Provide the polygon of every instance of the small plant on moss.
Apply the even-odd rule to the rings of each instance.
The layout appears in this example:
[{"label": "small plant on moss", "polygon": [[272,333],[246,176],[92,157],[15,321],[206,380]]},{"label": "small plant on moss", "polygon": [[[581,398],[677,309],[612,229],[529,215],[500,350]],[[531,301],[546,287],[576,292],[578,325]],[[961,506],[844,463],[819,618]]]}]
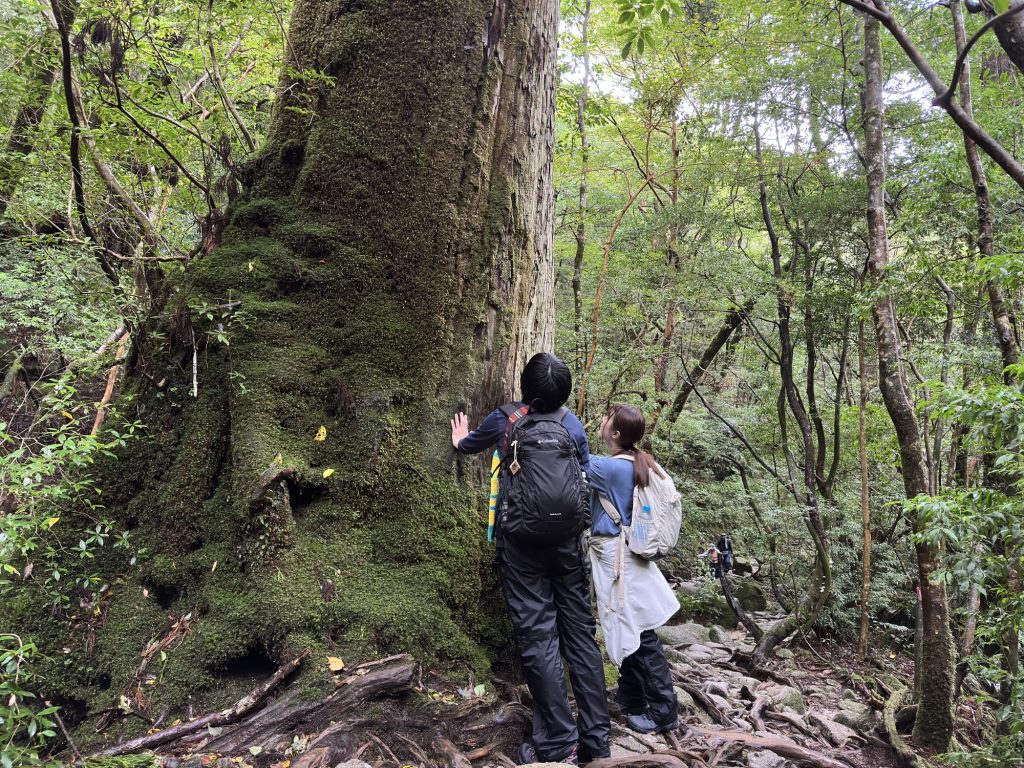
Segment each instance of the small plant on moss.
[{"label": "small plant on moss", "polygon": [[4,768],[41,764],[39,754],[56,734],[54,721],[50,719],[59,708],[45,704],[41,706],[36,694],[29,690],[36,678],[32,668],[38,652],[34,643],[24,641],[16,634],[1,634],[0,639],[0,737],[2,744],[0,755],[0,764]]}]

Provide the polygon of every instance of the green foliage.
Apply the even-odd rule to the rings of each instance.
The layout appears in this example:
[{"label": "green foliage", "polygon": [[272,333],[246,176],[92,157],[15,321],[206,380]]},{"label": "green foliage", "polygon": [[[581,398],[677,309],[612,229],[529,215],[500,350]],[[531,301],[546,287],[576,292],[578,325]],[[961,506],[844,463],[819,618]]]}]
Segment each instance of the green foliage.
[{"label": "green foliage", "polygon": [[0,765],[9,768],[44,764],[39,755],[48,742],[56,736],[57,725],[52,718],[59,708],[40,701],[32,689],[35,679],[33,664],[38,653],[35,643],[25,640],[15,634],[0,634],[0,723]]}]

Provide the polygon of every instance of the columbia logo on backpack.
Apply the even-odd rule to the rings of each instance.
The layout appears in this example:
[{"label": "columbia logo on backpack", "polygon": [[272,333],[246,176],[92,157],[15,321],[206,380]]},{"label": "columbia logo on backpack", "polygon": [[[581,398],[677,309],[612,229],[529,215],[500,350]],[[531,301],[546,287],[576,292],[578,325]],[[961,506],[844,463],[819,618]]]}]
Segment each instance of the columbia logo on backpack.
[{"label": "columbia logo on backpack", "polygon": [[580,533],[590,524],[589,503],[589,487],[581,467],[576,444],[563,422],[569,412],[565,408],[549,413],[532,412],[525,406],[518,408],[512,405],[501,408],[509,420],[505,436],[506,451],[499,468],[501,484],[498,508],[501,512],[500,527],[502,534],[539,543],[557,543]]}]

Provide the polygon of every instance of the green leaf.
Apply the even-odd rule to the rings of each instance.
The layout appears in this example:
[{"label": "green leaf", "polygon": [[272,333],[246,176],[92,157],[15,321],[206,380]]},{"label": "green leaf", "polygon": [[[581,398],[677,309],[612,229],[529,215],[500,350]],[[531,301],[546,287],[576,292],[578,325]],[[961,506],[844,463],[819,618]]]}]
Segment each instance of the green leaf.
[{"label": "green leaf", "polygon": [[621,57],[624,59],[628,58],[632,48],[634,40],[631,37],[626,43],[621,52]]},{"label": "green leaf", "polygon": [[630,23],[635,19],[635,13],[632,9],[624,12],[619,16],[617,23],[621,24]]}]

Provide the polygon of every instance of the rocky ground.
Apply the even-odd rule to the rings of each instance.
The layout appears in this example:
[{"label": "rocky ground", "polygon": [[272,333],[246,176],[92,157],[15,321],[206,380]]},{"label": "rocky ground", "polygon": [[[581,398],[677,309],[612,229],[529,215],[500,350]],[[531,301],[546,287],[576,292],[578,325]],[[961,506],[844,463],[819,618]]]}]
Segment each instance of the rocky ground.
[{"label": "rocky ground", "polygon": [[[890,690],[905,683],[895,659],[890,669],[863,675],[851,668],[852,653],[824,648],[780,649],[770,668],[753,669],[747,661],[753,648],[744,630],[682,622],[659,629],[670,660],[680,702],[680,729],[658,737],[631,732],[613,709],[612,757],[591,764],[596,768],[649,765],[736,768],[778,768],[798,765],[831,768],[885,768],[902,764],[889,745],[879,713]],[[509,757],[529,727],[529,700],[525,687],[492,680],[480,690],[439,680],[424,682],[423,670],[409,658],[400,656],[363,665],[340,677],[337,692],[319,701],[306,701],[289,689],[274,698],[265,690],[249,715],[212,723],[161,744],[136,744],[134,751],[149,746],[152,760],[164,768],[388,768],[450,766],[457,768],[503,768],[514,764]],[[778,617],[761,611],[755,618],[766,627]]]}]

